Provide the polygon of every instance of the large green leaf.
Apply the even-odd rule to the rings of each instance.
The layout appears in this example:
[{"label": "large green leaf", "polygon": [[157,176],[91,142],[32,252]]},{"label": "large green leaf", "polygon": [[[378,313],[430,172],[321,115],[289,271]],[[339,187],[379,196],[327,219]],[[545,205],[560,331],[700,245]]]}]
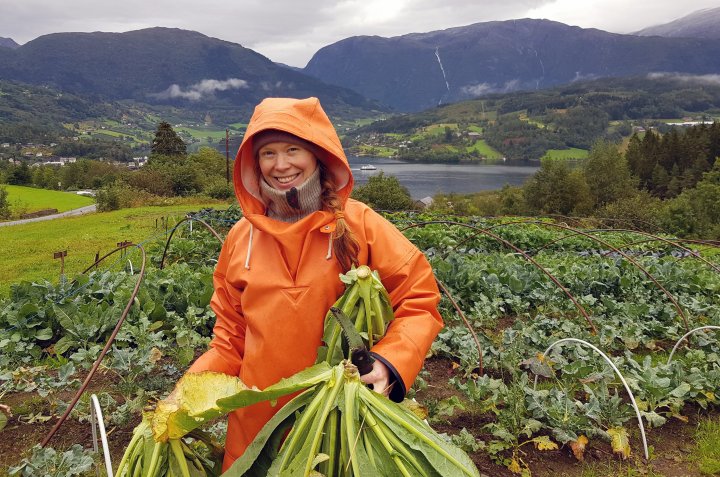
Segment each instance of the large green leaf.
[{"label": "large green leaf", "polygon": [[295,420],[295,413],[305,407],[315,396],[316,391],[308,391],[299,395],[289,402],[272,417],[264,426],[244,452],[222,476],[229,477],[265,477],[279,447],[279,440],[283,438],[286,430]]}]

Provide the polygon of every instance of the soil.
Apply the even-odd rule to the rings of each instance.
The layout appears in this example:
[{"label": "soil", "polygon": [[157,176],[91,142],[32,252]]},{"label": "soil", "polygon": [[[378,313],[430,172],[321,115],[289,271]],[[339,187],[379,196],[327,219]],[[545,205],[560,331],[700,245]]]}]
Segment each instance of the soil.
[{"label": "soil", "polygon": [[[623,461],[613,454],[609,444],[598,439],[591,440],[586,451],[584,463],[577,461],[567,446],[554,451],[539,451],[529,445],[523,446],[523,459],[535,477],[581,477],[589,466],[595,470],[594,476],[639,475],[660,475],[668,477],[700,477],[701,475],[688,457],[694,446],[693,431],[701,414],[699,409],[685,409],[689,422],[672,420],[660,428],[646,430],[652,458],[650,463],[645,463],[642,457],[642,445],[638,429],[631,430],[631,446],[634,454],[627,461]],[[23,457],[28,456],[33,446],[41,442],[57,421],[57,416],[45,422],[28,423],[28,413],[20,417],[15,414],[9,421],[7,427],[0,432],[0,476],[6,475],[7,466],[17,465]],[[416,398],[419,402],[431,402],[454,396],[463,399],[462,394],[447,384],[449,379],[457,374],[452,361],[431,357],[424,365],[430,376],[426,378],[427,388],[417,393]],[[485,441],[492,438],[483,427],[489,422],[488,416],[478,416],[466,411],[456,411],[454,415],[441,422],[432,422],[433,427],[439,432],[455,433],[464,427],[476,437]],[[92,431],[89,423],[69,418],[48,444],[59,451],[77,443],[92,449]],[[140,421],[139,416],[126,426],[107,428],[112,460],[115,466],[120,460],[134,428]],[[3,403],[14,409],[25,409],[46,416],[53,412],[35,393],[16,393],[4,396]],[[496,463],[483,450],[469,454],[484,477],[517,477],[505,467]],[[88,392],[111,391],[114,384],[112,375],[106,374],[93,379]],[[59,398],[68,402],[76,391],[76,387],[60,394]]]},{"label": "soil", "polygon": [[[635,469],[638,475],[646,475],[652,472],[667,477],[698,477],[702,475],[688,458],[694,446],[693,431],[701,414],[700,410],[689,407],[686,410],[688,423],[674,418],[658,429],[646,429],[646,436],[650,450],[651,460],[648,464],[644,460],[641,436],[638,428],[630,429],[632,454],[625,462],[613,453],[609,443],[595,438],[588,444],[583,462],[578,461],[566,445],[554,451],[540,451],[529,445],[524,446],[522,458],[529,467],[534,477],[581,477],[588,466],[593,467],[599,476],[634,475],[628,469]],[[425,368],[431,376],[426,378],[427,388],[417,393],[416,399],[420,402],[443,399],[453,396],[462,398],[462,394],[448,385],[448,379],[456,375],[455,368],[449,359],[432,358],[426,361]],[[439,432],[455,433],[464,427],[477,438],[488,441],[492,438],[483,427],[490,421],[484,416],[477,416],[470,412],[458,411],[444,423],[432,422],[433,428]],[[518,477],[505,467],[494,462],[486,452],[479,451],[469,454],[482,474],[489,477]]]}]

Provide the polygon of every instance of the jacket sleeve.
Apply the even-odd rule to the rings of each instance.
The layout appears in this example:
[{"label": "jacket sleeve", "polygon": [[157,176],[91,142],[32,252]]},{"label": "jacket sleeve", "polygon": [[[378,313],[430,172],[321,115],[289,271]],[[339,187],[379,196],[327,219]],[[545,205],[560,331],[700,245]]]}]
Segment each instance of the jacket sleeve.
[{"label": "jacket sleeve", "polygon": [[216,315],[216,320],[213,330],[213,336],[209,349],[193,363],[187,372],[215,371],[224,373],[232,376],[239,376],[244,354],[246,325],[238,295],[240,291],[234,288],[226,279],[226,273],[233,250],[234,234],[230,233],[227,238],[222,248],[213,277],[214,291],[210,305]]},{"label": "jacket sleeve", "polygon": [[375,357],[385,364],[397,379],[389,397],[396,401],[401,400],[414,381],[422,367],[424,359],[433,341],[444,325],[437,308],[440,298],[439,292],[432,269],[425,256],[390,223],[379,217],[381,221],[374,232],[368,235],[370,249],[369,266],[379,271],[381,280],[388,291],[394,311],[395,317],[389,326],[385,336],[371,350]]}]

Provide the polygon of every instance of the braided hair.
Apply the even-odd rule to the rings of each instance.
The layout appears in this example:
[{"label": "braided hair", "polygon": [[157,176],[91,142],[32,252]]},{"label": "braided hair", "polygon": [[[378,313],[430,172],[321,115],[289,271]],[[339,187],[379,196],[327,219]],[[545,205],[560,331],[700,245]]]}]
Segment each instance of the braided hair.
[{"label": "braided hair", "polygon": [[327,172],[325,165],[321,161],[317,161],[320,168],[321,189],[322,187],[321,200],[323,209],[334,213],[336,220],[336,228],[332,235],[333,243],[333,251],[343,271],[347,272],[353,265],[357,266],[359,263],[358,259],[359,247],[358,241],[345,220],[342,208],[342,203],[337,193],[335,184],[332,180]]}]

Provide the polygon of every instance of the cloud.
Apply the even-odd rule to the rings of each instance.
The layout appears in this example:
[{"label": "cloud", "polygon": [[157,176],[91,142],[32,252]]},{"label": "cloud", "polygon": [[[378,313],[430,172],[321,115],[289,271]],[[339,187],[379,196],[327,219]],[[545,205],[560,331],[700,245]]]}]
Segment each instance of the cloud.
[{"label": "cloud", "polygon": [[581,81],[592,80],[598,78],[598,75],[591,73],[584,74],[579,71],[576,71],[575,74],[574,78],[572,78],[571,82],[576,82]]},{"label": "cloud", "polygon": [[657,72],[653,73],[648,73],[648,79],[672,79],[683,82],[690,83],[712,85],[720,85],[720,75],[718,74],[695,75],[678,73],[664,72]]},{"label": "cloud", "polygon": [[461,92],[466,95],[471,96],[483,96],[481,95],[492,93],[497,91],[496,87],[488,83],[484,83],[474,84],[467,85],[460,88]]},{"label": "cloud", "polygon": [[249,87],[247,81],[235,78],[225,80],[205,79],[200,82],[190,86],[187,90],[183,90],[179,85],[173,84],[160,93],[150,95],[157,99],[167,99],[182,98],[194,101],[200,100],[203,96],[212,94],[217,91],[224,91],[232,89],[240,89]]},{"label": "cloud", "polygon": [[501,85],[482,82],[484,83],[476,83],[463,86],[460,89],[461,93],[465,95],[475,97],[495,93],[505,93],[514,91],[520,89],[522,84],[520,79],[512,79]]}]

